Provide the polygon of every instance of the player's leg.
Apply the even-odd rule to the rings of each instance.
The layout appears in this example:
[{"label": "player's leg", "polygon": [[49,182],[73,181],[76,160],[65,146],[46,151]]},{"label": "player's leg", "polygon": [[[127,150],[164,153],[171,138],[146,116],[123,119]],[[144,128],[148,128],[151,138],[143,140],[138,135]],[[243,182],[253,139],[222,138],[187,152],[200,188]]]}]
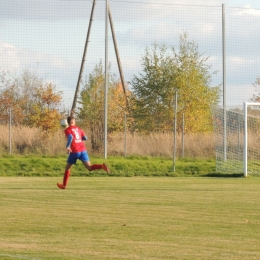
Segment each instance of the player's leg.
[{"label": "player's leg", "polygon": [[110,173],[110,171],[106,164],[102,163],[104,164],[94,164],[92,165],[89,158],[88,154],[85,150],[81,155],[79,159],[80,159],[86,168],[90,171],[101,169],[105,170],[108,173]]},{"label": "player's leg", "polygon": [[61,189],[66,189],[66,185],[67,186],[70,175],[70,171],[74,163],[75,164],[76,162],[78,157],[78,153],[70,153],[69,157],[68,158],[67,163],[65,167],[65,170],[63,179],[63,183],[61,184],[62,183],[57,183],[57,186]]},{"label": "player's leg", "polygon": [[[82,161],[83,165],[90,171],[94,170],[93,169],[92,166],[94,165],[91,165],[90,161]],[[101,169],[100,167],[99,169]]]},{"label": "player's leg", "polygon": [[110,173],[110,169],[108,167],[104,162],[102,165],[102,169],[108,173],[109,174]]},{"label": "player's leg", "polygon": [[90,171],[101,169],[105,170],[108,173],[110,173],[110,171],[108,167],[105,163],[101,164],[95,164],[91,165],[90,161],[82,161],[82,162],[86,168]]},{"label": "player's leg", "polygon": [[68,180],[70,176],[70,171],[73,165],[74,164],[70,164],[72,163],[67,162],[65,169],[63,181],[63,185],[66,187],[68,183]]},{"label": "player's leg", "polygon": [[70,171],[72,167],[72,164],[71,164],[67,162],[66,167],[65,165],[65,170],[63,178],[63,183],[57,183],[57,186],[61,189],[65,189],[68,183],[68,180],[70,176]]},{"label": "player's leg", "polygon": [[87,152],[88,151],[83,151],[81,154],[80,158],[79,158],[82,162],[85,167],[90,171],[98,169],[99,169],[103,168],[99,165],[92,165],[90,161],[89,156]]}]

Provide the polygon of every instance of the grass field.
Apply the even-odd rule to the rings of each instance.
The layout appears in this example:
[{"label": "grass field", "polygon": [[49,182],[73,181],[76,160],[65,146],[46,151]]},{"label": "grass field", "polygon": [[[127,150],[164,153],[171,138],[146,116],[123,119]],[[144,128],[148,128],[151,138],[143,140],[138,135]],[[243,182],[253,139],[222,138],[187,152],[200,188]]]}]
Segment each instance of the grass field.
[{"label": "grass field", "polygon": [[260,239],[260,179],[255,177],[247,178],[218,178],[198,177],[194,178],[144,177],[119,178],[97,177],[88,178],[71,176],[67,190],[59,190],[56,186],[56,182],[61,180],[61,177],[0,177],[0,259],[32,259],[36,260],[57,259],[63,260],[70,259],[141,259],[201,259],[260,259],[259,243]]}]

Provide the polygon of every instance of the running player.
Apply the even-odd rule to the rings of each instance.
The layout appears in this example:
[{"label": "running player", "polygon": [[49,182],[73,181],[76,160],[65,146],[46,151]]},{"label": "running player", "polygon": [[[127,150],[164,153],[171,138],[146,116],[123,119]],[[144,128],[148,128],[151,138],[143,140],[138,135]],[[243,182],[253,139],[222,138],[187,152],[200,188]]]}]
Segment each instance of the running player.
[{"label": "running player", "polygon": [[64,131],[68,141],[67,142],[66,148],[69,153],[63,179],[63,183],[57,183],[57,186],[61,189],[66,189],[70,175],[70,171],[73,165],[74,164],[75,164],[78,159],[81,160],[85,167],[90,171],[96,170],[98,169],[102,169],[109,173],[110,171],[106,164],[105,163],[101,164],[97,164],[91,165],[90,161],[85,145],[83,141],[88,139],[87,138],[82,130],[77,126],[76,127],[76,122],[75,118],[70,116],[67,119],[69,125]]}]

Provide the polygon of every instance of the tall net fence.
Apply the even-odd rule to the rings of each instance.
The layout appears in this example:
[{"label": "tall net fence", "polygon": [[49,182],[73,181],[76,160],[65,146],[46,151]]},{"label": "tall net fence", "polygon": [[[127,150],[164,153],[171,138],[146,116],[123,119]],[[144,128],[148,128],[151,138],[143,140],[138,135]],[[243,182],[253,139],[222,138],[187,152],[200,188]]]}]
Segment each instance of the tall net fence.
[{"label": "tall net fence", "polygon": [[[260,169],[259,135],[260,119],[260,109],[259,103],[255,103],[255,105],[248,105],[246,108],[247,112],[246,123],[245,125],[245,112],[243,108],[236,108],[225,110],[221,107],[213,109],[214,126],[216,142],[216,171],[220,173],[240,174],[259,175]],[[245,174],[245,163],[247,170]],[[246,144],[245,141],[245,134],[246,136]],[[246,153],[246,159],[245,156],[245,151]]]},{"label": "tall net fence", "polygon": [[[62,92],[62,106],[65,110],[70,111],[79,74],[90,18],[93,1],[68,1],[64,0],[28,1],[3,0],[0,4],[0,61],[1,79],[7,74],[14,77],[23,71],[28,69],[33,71],[47,82],[51,82]],[[164,44],[170,48],[179,49],[179,35],[185,32],[189,38],[198,44],[199,52],[208,57],[207,64],[211,66],[210,70],[212,74],[210,86],[222,86],[223,80],[223,11],[222,6],[184,5],[166,4],[160,3],[152,4],[145,1],[139,2],[109,0],[109,2],[120,59],[125,80],[130,90],[132,78],[142,72],[142,61],[146,48],[150,47],[153,43]],[[250,100],[256,92],[253,84],[259,76],[260,58],[260,33],[257,25],[260,24],[260,10],[241,8],[225,7],[224,17],[225,21],[226,57],[226,92],[227,106],[240,106],[242,102]],[[96,2],[82,79],[85,81],[87,77],[100,62],[104,68],[105,56],[105,0]],[[111,71],[119,79],[119,73],[112,35],[109,28],[108,39],[108,57]],[[4,88],[3,83],[0,88]]]},{"label": "tall net fence", "polygon": [[244,147],[244,123],[243,110],[239,111],[225,110],[219,107],[212,110],[213,116],[214,127],[216,142],[216,171],[220,173],[243,173],[243,163],[244,159],[243,155]]}]

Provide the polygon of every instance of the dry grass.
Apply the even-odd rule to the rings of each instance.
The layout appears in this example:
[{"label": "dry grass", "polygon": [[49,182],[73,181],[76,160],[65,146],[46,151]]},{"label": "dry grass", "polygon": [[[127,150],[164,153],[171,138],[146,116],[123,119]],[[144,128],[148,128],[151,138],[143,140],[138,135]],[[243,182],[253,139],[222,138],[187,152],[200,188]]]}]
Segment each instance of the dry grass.
[{"label": "dry grass", "polygon": [[[153,156],[162,156],[171,157],[173,153],[174,145],[174,139],[173,134],[167,133],[160,133],[147,135],[133,134],[128,133],[126,136],[126,155]],[[184,136],[184,157],[195,158],[193,157],[204,158],[211,158],[215,156],[215,143],[214,134],[212,133],[210,134],[190,134]],[[121,134],[114,134],[110,136],[109,143],[109,151],[111,155],[120,154],[124,154],[125,150],[125,138],[123,133]],[[177,156],[181,157],[183,153],[182,152],[182,136],[178,135],[176,141],[176,150]]]},{"label": "dry grass", "polygon": [[[40,130],[36,128],[32,128],[23,126],[22,127],[18,126],[13,126],[11,132],[12,148],[12,154],[34,154],[51,155],[55,155],[63,153],[64,155],[64,151],[65,141],[64,136],[62,132],[58,132],[49,137],[44,136]],[[1,146],[0,150],[0,154],[9,153],[10,149],[9,132],[9,127],[5,126],[0,126],[0,130],[2,134],[0,137],[0,142]]]},{"label": "dry grass", "polygon": [[[150,135],[133,134],[127,133],[126,138],[124,133],[109,134],[108,143],[108,154],[112,156],[125,154],[125,146],[127,156],[135,155],[140,156],[158,156],[171,157],[173,153],[173,134],[167,133],[150,134]],[[65,145],[66,141],[62,130],[46,138],[37,128],[35,128],[12,126],[12,154],[25,154],[56,155],[64,155],[65,151]],[[190,134],[185,135],[184,144],[184,157],[195,158],[211,158],[215,156],[215,144],[214,133],[210,134]],[[0,126],[0,130],[2,134],[0,137],[0,155],[7,154],[9,153],[9,126]],[[182,137],[180,134],[177,138],[177,156],[182,157]],[[90,151],[90,140],[87,140],[86,145]]]}]

